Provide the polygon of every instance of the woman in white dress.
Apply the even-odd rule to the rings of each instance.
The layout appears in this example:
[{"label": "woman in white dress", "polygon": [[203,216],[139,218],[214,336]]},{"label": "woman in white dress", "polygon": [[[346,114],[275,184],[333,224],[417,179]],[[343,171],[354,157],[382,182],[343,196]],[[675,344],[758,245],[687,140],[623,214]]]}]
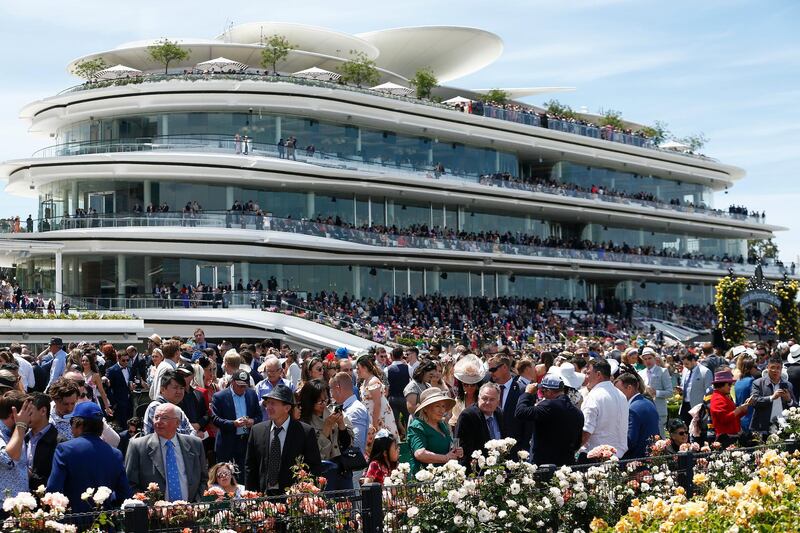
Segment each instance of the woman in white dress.
[{"label": "woman in white dress", "polygon": [[385,387],[381,378],[383,374],[370,355],[363,355],[356,360],[358,378],[363,380],[361,387],[361,398],[370,415],[371,425],[376,432],[383,428],[399,440],[399,437],[392,410],[387,400]]}]

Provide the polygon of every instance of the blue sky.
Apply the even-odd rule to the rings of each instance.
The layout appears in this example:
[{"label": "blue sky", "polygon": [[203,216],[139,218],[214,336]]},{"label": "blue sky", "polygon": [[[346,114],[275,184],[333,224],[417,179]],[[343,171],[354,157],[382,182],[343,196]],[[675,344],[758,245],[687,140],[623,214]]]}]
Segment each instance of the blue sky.
[{"label": "blue sky", "polygon": [[[23,157],[48,144],[48,140],[32,137],[18,115],[23,104],[53,94],[79,81],[65,72],[65,65],[76,57],[133,40],[164,37],[214,37],[229,23],[274,20],[318,25],[352,33],[413,25],[462,25],[482,28],[499,34],[506,44],[502,57],[490,67],[450,84],[465,87],[575,86],[576,91],[555,96],[575,108],[620,110],[625,118],[646,124],[661,119],[679,136],[702,132],[711,140],[705,149],[706,154],[745,169],[748,176],[726,195],[717,194],[716,208],[736,202],[767,213],[767,221],[790,228],[777,237],[784,261],[794,261],[800,253],[800,217],[795,214],[800,204],[800,182],[793,174],[800,163],[798,144],[800,129],[800,40],[796,23],[800,20],[800,2],[715,0],[675,1],[601,0],[505,0],[498,2],[410,0],[399,2],[352,1],[246,2],[138,0],[134,2],[87,0],[75,2],[29,0],[0,2],[1,42],[5,57],[0,85],[0,161]],[[0,217],[36,213],[35,201],[12,197],[0,192]],[[546,96],[528,100],[533,104],[550,98]]]}]

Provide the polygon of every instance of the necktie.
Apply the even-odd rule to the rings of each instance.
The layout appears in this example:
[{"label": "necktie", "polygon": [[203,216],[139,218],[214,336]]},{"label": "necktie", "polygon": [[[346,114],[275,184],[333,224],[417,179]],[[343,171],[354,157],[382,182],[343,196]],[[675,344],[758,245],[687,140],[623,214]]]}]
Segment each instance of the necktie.
[{"label": "necktie", "polygon": [[276,426],[273,430],[272,440],[270,446],[268,463],[267,482],[267,487],[271,487],[278,484],[278,480],[280,468],[281,450],[279,435],[282,430],[282,426]]},{"label": "necktie", "polygon": [[173,442],[170,440],[165,443],[166,449],[167,488],[167,499],[170,501],[183,500],[182,493],[179,470]]},{"label": "necktie", "polygon": [[687,393],[687,389],[690,384],[692,375],[694,368],[692,368],[686,378],[683,385],[683,391],[684,401],[688,401]]},{"label": "necktie", "polygon": [[505,385],[500,385],[500,398],[501,408],[504,408],[504,399]]},{"label": "necktie", "polygon": [[487,417],[487,424],[489,429],[490,437],[491,439],[496,440],[500,438],[496,426],[494,417]]}]

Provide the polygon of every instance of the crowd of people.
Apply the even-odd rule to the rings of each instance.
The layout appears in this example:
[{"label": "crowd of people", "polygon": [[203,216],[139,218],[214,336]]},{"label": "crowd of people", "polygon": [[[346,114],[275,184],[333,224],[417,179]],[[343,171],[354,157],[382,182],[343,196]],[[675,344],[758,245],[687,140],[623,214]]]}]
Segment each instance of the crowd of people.
[{"label": "crowd of people", "polygon": [[[364,482],[382,483],[398,466],[400,442],[407,442],[412,475],[427,465],[455,461],[473,470],[473,453],[492,439],[515,438],[515,449],[536,464],[567,465],[594,461],[593,450],[606,449],[620,458],[643,458],[653,453],[686,451],[691,443],[718,443],[721,447],[750,444],[774,429],[785,409],[797,405],[795,392],[800,384],[800,345],[790,342],[753,343],[722,350],[708,343],[690,346],[659,344],[654,337],[631,334],[621,338],[583,337],[516,348],[506,344],[384,348],[377,345],[365,353],[351,353],[345,348],[296,351],[273,341],[214,344],[199,327],[190,338],[149,336],[146,348],[115,346],[104,341],[67,344],[55,337],[41,353],[17,342],[0,351],[0,476],[8,497],[43,486],[66,495],[74,512],[89,511],[91,505],[80,497],[87,488],[108,487],[114,492],[105,504],[112,507],[155,483],[168,501],[200,501],[207,493],[241,497],[244,490],[280,496],[293,484],[291,468],[300,456],[313,474],[326,477],[326,491],[353,488]],[[667,400],[679,402],[678,416],[669,418]]]}]

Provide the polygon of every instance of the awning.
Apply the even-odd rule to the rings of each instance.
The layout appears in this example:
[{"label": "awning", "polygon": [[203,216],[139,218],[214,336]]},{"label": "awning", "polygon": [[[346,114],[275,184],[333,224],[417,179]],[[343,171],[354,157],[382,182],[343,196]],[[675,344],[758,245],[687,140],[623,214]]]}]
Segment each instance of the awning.
[{"label": "awning", "polygon": [[232,70],[241,71],[247,69],[248,65],[237,61],[228,59],[224,57],[220,57],[202,62],[195,65],[195,68],[199,70],[212,70],[216,69],[224,71],[227,70]]},{"label": "awning", "polygon": [[376,86],[370,88],[373,90],[398,95],[405,95],[413,92],[414,90],[408,87],[405,87],[401,85],[389,82]]},{"label": "awning", "polygon": [[337,81],[341,76],[340,74],[316,67],[312,67],[293,73],[292,76],[301,78],[330,81]]},{"label": "awning", "polygon": [[115,66],[98,71],[94,76],[98,79],[109,80],[140,76],[144,73],[142,71],[119,64]]}]

